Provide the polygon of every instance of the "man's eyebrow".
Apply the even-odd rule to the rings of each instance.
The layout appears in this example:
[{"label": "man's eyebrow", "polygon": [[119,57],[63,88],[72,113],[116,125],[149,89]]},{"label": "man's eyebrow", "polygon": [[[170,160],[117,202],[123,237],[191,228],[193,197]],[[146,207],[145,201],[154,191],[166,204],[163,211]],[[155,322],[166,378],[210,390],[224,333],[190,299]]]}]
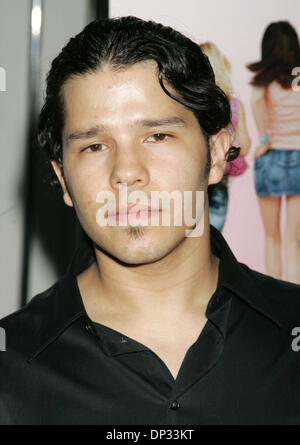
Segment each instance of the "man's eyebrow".
[{"label": "man's eyebrow", "polygon": [[151,119],[143,119],[133,122],[132,126],[145,127],[149,128],[153,127],[166,126],[164,125],[182,126],[186,126],[187,124],[186,119],[185,121],[182,117],[174,116],[168,116],[170,117],[166,117]]},{"label": "man's eyebrow", "polygon": [[97,136],[98,134],[106,132],[106,128],[104,126],[100,125],[96,125],[91,128],[87,130],[77,131],[70,133],[66,138],[66,143],[70,143],[71,141],[85,139],[91,138]]},{"label": "man's eyebrow", "polygon": [[[130,125],[131,127],[146,128],[159,127],[169,125],[174,126],[178,126],[183,127],[187,125],[187,121],[180,117],[176,116],[169,116],[171,117],[166,117],[151,119],[139,119],[135,121]],[[81,130],[70,133],[66,138],[66,143],[76,140],[86,139],[94,137],[102,133],[108,133],[109,129],[103,125],[96,125],[86,130]]]}]

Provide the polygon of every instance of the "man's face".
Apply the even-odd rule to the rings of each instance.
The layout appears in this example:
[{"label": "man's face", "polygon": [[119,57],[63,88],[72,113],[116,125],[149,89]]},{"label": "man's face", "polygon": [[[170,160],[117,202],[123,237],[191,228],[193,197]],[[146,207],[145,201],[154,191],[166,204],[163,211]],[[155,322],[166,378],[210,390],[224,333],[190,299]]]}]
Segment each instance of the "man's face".
[{"label": "man's face", "polygon": [[132,224],[100,227],[97,221],[96,216],[100,206],[97,199],[99,192],[108,191],[114,194],[117,204],[120,191],[119,184],[126,184],[128,195],[133,191],[142,191],[150,198],[153,191],[180,192],[189,191],[194,194],[197,190],[206,190],[208,178],[204,177],[207,158],[207,148],[199,125],[193,113],[166,95],[162,90],[157,79],[157,65],[150,60],[115,72],[109,65],[103,66],[98,72],[69,79],[64,86],[65,124],[63,132],[63,157],[64,177],[56,162],[53,165],[62,185],[66,204],[74,206],[82,227],[91,239],[103,250],[117,259],[129,264],[151,263],[162,258],[175,249],[185,238],[186,225],[174,227],[171,215],[171,226],[137,226]]}]

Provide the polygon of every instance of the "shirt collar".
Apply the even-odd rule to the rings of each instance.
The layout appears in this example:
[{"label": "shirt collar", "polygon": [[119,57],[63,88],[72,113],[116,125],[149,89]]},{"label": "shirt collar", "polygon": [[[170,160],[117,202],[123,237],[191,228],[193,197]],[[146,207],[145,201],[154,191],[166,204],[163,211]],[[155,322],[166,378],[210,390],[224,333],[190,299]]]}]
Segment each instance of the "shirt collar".
[{"label": "shirt collar", "polygon": [[[85,309],[77,284],[77,276],[91,265],[95,260],[95,256],[91,241],[87,237],[77,251],[64,277],[48,290],[39,295],[30,302],[32,316],[38,326],[28,362],[32,360],[50,344],[74,322],[82,317],[86,323],[90,320]],[[240,298],[251,307],[279,326],[283,325],[280,319],[280,301],[272,298],[272,305],[263,290],[260,282],[256,277],[256,273],[237,261],[221,233],[212,226],[210,226],[211,247],[214,254],[220,258],[218,289],[208,306],[209,313],[216,311],[221,304],[220,291],[221,287],[226,289],[231,294]]]},{"label": "shirt collar", "polygon": [[[282,300],[276,291],[276,285],[277,281],[258,272],[252,270],[244,264],[238,262],[221,233],[212,226],[210,226],[211,234],[211,247],[213,252],[220,258],[219,275],[219,284],[242,300],[252,308],[266,317],[280,327],[283,326],[284,323],[280,316],[282,308]],[[271,286],[272,288],[272,300],[270,297]]]},{"label": "shirt collar", "polygon": [[83,317],[87,323],[89,318],[86,312],[77,284],[77,276],[91,265],[95,260],[94,250],[91,242],[86,236],[77,250],[64,276],[56,284],[46,291],[34,298],[29,304],[31,307],[31,312],[38,326],[28,362],[32,360],[39,354],[75,321]]}]

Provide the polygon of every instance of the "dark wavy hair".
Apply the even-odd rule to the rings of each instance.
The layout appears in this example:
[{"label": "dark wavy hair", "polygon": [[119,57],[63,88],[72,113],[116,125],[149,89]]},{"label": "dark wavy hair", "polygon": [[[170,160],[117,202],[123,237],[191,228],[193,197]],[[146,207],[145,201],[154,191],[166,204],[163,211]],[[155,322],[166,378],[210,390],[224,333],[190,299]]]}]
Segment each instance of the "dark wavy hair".
[{"label": "dark wavy hair", "polygon": [[[62,89],[65,82],[72,76],[96,72],[103,63],[109,63],[113,69],[118,69],[148,60],[154,60],[158,67],[158,80],[164,92],[169,96],[193,112],[198,121],[203,133],[207,146],[211,135],[217,134],[221,129],[227,127],[231,120],[231,111],[228,99],[224,92],[216,85],[214,73],[207,57],[202,52],[197,44],[173,29],[151,21],[147,21],[134,17],[125,17],[95,21],[86,26],[79,34],[72,38],[53,61],[47,77],[47,84],[45,101],[39,117],[37,138],[39,146],[47,153],[50,160],[56,160],[62,165],[63,156],[62,145],[62,132],[64,124],[64,107]],[[239,148],[231,147],[227,154],[227,162],[237,158],[239,152]],[[179,95],[174,96],[169,92],[164,82],[172,86]],[[207,169],[208,173],[210,164],[210,156],[208,156]]]},{"label": "dark wavy hair", "polygon": [[263,36],[261,50],[262,54],[261,61],[247,65],[248,69],[253,72],[256,73],[250,85],[263,87],[268,86],[271,82],[276,81],[284,88],[287,89],[291,88],[293,79],[292,72],[293,68],[300,66],[300,46],[298,37],[296,32],[289,22],[285,21],[280,21],[269,24]]}]

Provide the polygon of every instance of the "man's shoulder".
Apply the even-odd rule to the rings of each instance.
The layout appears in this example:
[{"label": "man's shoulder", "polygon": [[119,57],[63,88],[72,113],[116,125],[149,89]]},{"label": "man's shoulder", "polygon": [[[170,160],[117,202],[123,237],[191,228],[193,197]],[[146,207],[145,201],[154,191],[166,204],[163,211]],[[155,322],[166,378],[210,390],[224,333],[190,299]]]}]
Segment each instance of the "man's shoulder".
[{"label": "man's shoulder", "polygon": [[22,308],[6,316],[0,320],[0,325],[4,327],[5,326],[9,326],[19,322],[21,320],[25,321],[28,320],[34,321],[35,315],[37,315],[43,307],[47,306],[47,304],[51,298],[53,296],[58,285],[58,281],[50,287],[44,291],[36,295]]},{"label": "man's shoulder", "polygon": [[300,285],[285,281],[277,279],[254,270],[249,268],[248,266],[242,265],[247,268],[259,282],[266,295],[270,295],[270,297],[273,295],[284,297],[285,296],[291,299],[295,298],[297,303],[300,305]]},{"label": "man's shoulder", "polygon": [[257,295],[254,296],[257,302],[260,298],[263,299],[264,306],[268,308],[281,319],[284,324],[289,324],[296,321],[300,322],[300,285],[285,281],[276,279],[272,277],[251,269],[244,264],[240,263],[241,266],[252,279],[253,284],[257,287]]},{"label": "man's shoulder", "polygon": [[33,297],[24,307],[6,316],[0,320],[0,327],[6,332],[7,345],[13,347],[14,350],[18,345],[23,349],[27,345],[31,345],[38,334],[44,319],[47,314],[49,306],[57,288],[58,281],[49,288]]}]

